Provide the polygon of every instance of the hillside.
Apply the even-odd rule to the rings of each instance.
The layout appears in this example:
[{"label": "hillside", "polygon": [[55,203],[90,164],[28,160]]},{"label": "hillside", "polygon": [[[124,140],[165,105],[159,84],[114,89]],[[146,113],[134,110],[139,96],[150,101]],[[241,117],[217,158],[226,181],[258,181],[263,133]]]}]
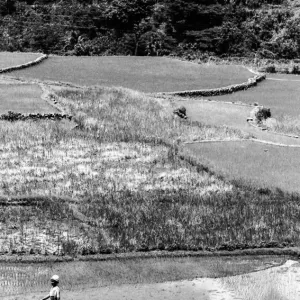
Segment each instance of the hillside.
[{"label": "hillside", "polygon": [[206,53],[210,55],[255,56],[278,59],[280,58],[293,59],[300,56],[300,32],[299,19],[300,1],[272,0],[162,0],[158,1],[152,0],[96,0],[84,1],[80,0],[56,1],[41,0],[37,1],[31,0],[24,1],[8,0],[0,0],[0,51],[42,51],[48,53],[67,55],[141,55],[158,56],[171,54],[181,56],[187,53]]}]

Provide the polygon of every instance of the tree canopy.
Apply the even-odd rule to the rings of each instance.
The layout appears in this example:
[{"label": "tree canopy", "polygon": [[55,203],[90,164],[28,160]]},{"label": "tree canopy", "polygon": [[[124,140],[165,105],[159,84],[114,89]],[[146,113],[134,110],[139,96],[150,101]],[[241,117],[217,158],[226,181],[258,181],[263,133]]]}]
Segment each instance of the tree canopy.
[{"label": "tree canopy", "polygon": [[300,41],[299,18],[295,16],[291,7],[284,0],[105,0],[0,0],[0,50],[19,51],[40,51],[65,55],[164,55],[172,53],[179,55],[184,51],[195,51],[206,52],[216,55],[235,55],[245,56],[257,54],[274,58],[294,58],[300,55]]}]

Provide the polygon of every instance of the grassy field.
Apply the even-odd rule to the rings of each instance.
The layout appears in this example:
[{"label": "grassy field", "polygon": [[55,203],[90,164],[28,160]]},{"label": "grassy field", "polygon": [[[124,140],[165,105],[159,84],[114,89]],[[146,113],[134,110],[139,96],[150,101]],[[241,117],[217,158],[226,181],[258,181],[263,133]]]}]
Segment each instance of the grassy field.
[{"label": "grassy field", "polygon": [[227,257],[171,258],[138,259],[132,260],[121,260],[98,262],[93,261],[89,262],[20,264],[16,263],[0,263],[0,281],[1,297],[12,295],[33,293],[48,292],[49,288],[49,279],[54,274],[60,274],[61,286],[65,296],[69,291],[77,291],[89,288],[109,286],[117,286],[127,284],[145,284],[207,277],[214,278],[242,274],[269,267],[275,264],[282,264],[286,258],[273,256],[253,257],[248,258],[242,257]]},{"label": "grassy field", "polygon": [[284,81],[266,80],[266,81],[259,83],[257,87],[227,95],[213,97],[209,97],[213,100],[220,101],[230,101],[237,102],[239,101],[245,103],[252,104],[256,102],[266,107],[271,108],[271,112],[273,117],[277,118],[283,115],[288,115],[296,117],[300,116],[300,82],[288,81]]},{"label": "grassy field", "polygon": [[[248,137],[240,132],[226,127],[209,126],[172,117],[167,101],[148,98],[140,93],[122,89],[88,89],[83,91],[61,91],[59,102],[73,114],[78,123],[78,129],[71,131],[54,122],[28,123],[17,122],[13,124],[2,122],[0,129],[2,155],[0,179],[1,194],[12,199],[1,207],[1,225],[0,251],[4,253],[64,253],[69,255],[136,251],[147,251],[157,249],[175,250],[228,249],[285,245],[292,243],[299,244],[299,215],[298,198],[280,191],[266,191],[259,189],[259,185],[250,186],[228,181],[210,172],[204,161],[180,146],[180,142],[207,139],[222,139],[235,140]],[[19,205],[12,206],[15,196],[23,198]]]},{"label": "grassy field", "polygon": [[245,82],[249,78],[254,76],[248,70],[240,66],[228,66],[200,65],[162,57],[158,58],[150,57],[50,57],[41,64],[28,69],[11,72],[9,75],[20,77],[33,78],[37,78],[43,80],[47,80],[69,82],[81,85],[98,85],[111,87],[114,86],[121,86],[145,92],[162,92],[186,90],[221,87],[237,83]]},{"label": "grassy field", "polygon": [[57,110],[51,106],[44,100],[41,99],[42,92],[41,88],[37,85],[31,84],[0,84],[0,113],[6,113],[9,111],[13,111],[23,113],[38,113],[57,112]]},{"label": "grassy field", "polygon": [[268,187],[277,187],[290,192],[300,192],[298,177],[300,164],[300,148],[288,148],[275,146],[252,142],[241,142],[231,143],[227,143],[216,143],[194,144],[188,146],[191,150],[208,160],[216,167],[216,170],[221,171],[229,178],[234,179],[242,178],[248,181],[252,181],[256,184],[264,185]]},{"label": "grassy field", "polygon": [[[100,251],[114,251],[114,249],[134,249],[150,243],[157,246],[160,242],[170,244],[175,243],[178,232],[171,233],[163,238],[164,232],[167,228],[177,228],[177,221],[166,217],[165,212],[168,208],[173,211],[172,197],[177,194],[187,193],[191,196],[200,194],[205,198],[212,193],[225,193],[231,190],[231,185],[193,167],[176,157],[177,148],[172,146],[174,142],[207,139],[237,139],[247,137],[238,131],[224,127],[207,126],[200,124],[192,124],[172,117],[168,109],[155,100],[149,99],[138,93],[124,90],[91,89],[83,92],[65,91],[60,94],[71,98],[62,102],[73,114],[79,125],[89,129],[88,131],[75,130],[71,131],[58,123],[48,122],[10,123],[2,122],[0,134],[2,154],[0,180],[1,195],[12,197],[46,196],[45,201],[32,199],[31,207],[1,207],[2,214],[0,248],[2,252],[20,251],[47,252],[57,252],[66,251],[72,253],[96,248]],[[166,229],[158,223],[167,223]],[[140,236],[141,225],[143,229]],[[149,229],[153,234],[148,234]]]},{"label": "grassy field", "polygon": [[7,52],[0,52],[0,69],[18,65],[22,64],[27,63],[36,59],[42,55],[42,54],[27,53]]}]

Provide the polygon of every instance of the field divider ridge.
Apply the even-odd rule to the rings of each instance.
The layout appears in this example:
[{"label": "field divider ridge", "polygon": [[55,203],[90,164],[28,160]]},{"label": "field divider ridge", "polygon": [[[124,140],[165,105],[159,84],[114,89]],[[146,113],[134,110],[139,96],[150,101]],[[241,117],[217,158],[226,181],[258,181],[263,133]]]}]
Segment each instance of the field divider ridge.
[{"label": "field divider ridge", "polygon": [[296,257],[299,258],[300,254],[300,247],[279,247],[281,248],[272,247],[266,248],[262,247],[260,248],[243,249],[233,250],[226,250],[210,251],[206,250],[198,251],[189,251],[179,250],[177,251],[157,250],[145,252],[118,253],[110,254],[102,254],[86,255],[70,256],[66,255],[62,256],[54,255],[49,255],[45,256],[39,255],[0,255],[0,262],[29,263],[63,262],[90,261],[116,261],[140,259],[167,258],[176,258],[199,257],[212,257],[221,256],[225,257],[250,256],[268,255]]},{"label": "field divider ridge", "polygon": [[292,148],[300,148],[300,145],[291,145],[279,143],[269,141],[258,139],[251,139],[249,140],[253,142],[260,143],[270,145],[281,147]]},{"label": "field divider ridge", "polygon": [[255,86],[260,82],[266,79],[266,75],[264,74],[259,74],[261,75],[256,75],[253,77],[249,78],[247,82],[244,82],[240,84],[236,84],[224,87],[211,89],[205,89],[195,90],[185,91],[165,92],[157,93],[155,94],[159,96],[162,95],[185,96],[192,97],[198,96],[202,96],[206,97],[211,96],[215,96],[229,94],[239,91],[246,90],[251,87]]},{"label": "field divider ridge", "polygon": [[204,143],[202,144],[212,143],[237,142],[249,142],[259,143],[276,146],[282,147],[293,148],[300,148],[300,145],[291,145],[273,142],[259,139],[253,138],[248,138],[250,139],[245,139],[227,140],[207,140],[188,142],[187,142],[182,143],[186,145],[193,144],[199,144]]},{"label": "field divider ridge", "polygon": [[232,142],[245,142],[250,140],[252,139],[233,139],[229,140],[228,139],[224,140],[206,140],[196,141],[186,142],[182,143],[187,145],[190,144],[210,143],[215,143]]},{"label": "field divider ridge", "polygon": [[[200,98],[202,99],[197,99],[197,101],[209,102],[214,103],[220,103],[225,104],[238,106],[245,107],[259,107],[263,108],[263,106],[262,105],[258,105],[254,103],[253,104],[243,103],[244,102],[224,101],[214,100],[207,98]],[[192,99],[188,98],[176,98],[175,100],[178,101],[189,101]],[[166,99],[170,100],[167,98],[166,98]],[[172,99],[174,100],[174,98]]]},{"label": "field divider ridge", "polygon": [[49,55],[44,54],[43,55],[32,61],[22,64],[15,66],[13,66],[5,68],[0,69],[0,74],[3,73],[9,72],[11,71],[23,69],[28,67],[36,65],[40,63],[49,57],[47,56]]}]

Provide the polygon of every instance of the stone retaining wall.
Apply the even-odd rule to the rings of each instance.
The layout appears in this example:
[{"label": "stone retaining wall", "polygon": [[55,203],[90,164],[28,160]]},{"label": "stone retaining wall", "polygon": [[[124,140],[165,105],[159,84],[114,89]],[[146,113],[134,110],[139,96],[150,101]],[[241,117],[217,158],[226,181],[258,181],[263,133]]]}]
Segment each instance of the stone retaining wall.
[{"label": "stone retaining wall", "polygon": [[43,55],[39,57],[33,61],[15,66],[13,66],[5,68],[0,69],[0,73],[4,73],[16,70],[18,70],[26,68],[40,63],[44,60],[48,58],[48,55],[44,54]]},{"label": "stone retaining wall", "polygon": [[158,95],[167,95],[184,96],[188,97],[199,96],[205,97],[222,95],[248,89],[249,88],[255,86],[260,82],[266,79],[266,74],[261,74],[263,75],[257,75],[252,78],[249,78],[248,81],[240,84],[230,85],[230,86],[213,89],[209,89],[195,90],[188,91],[168,92],[158,93]]},{"label": "stone retaining wall", "polygon": [[24,114],[10,111],[6,114],[4,114],[0,115],[0,120],[11,121],[11,122],[16,121],[36,120],[41,120],[45,119],[50,120],[61,120],[63,119],[72,120],[72,116],[66,114],[58,113],[43,113],[45,114],[37,113]]}]

